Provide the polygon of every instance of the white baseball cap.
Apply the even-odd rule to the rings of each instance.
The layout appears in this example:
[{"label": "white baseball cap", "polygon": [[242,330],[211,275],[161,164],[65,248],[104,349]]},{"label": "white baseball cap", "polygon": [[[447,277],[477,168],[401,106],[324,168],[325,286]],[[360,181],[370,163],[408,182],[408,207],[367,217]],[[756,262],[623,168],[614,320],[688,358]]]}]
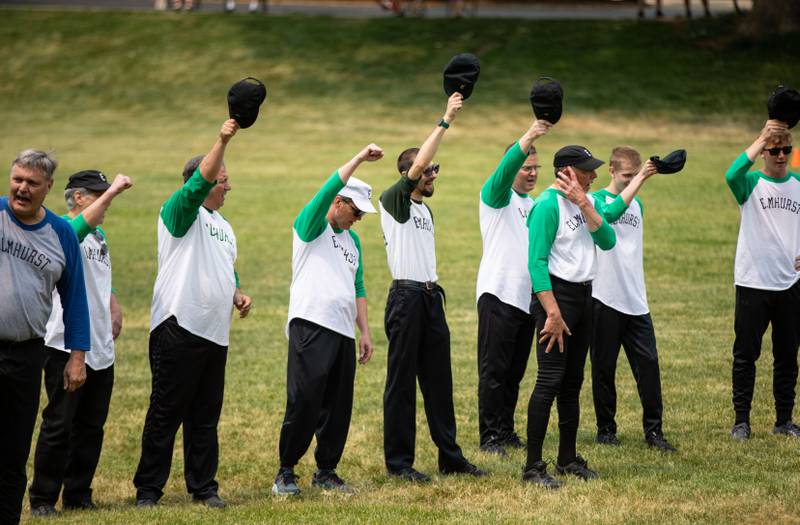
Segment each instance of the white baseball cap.
[{"label": "white baseball cap", "polygon": [[372,192],[371,186],[356,177],[350,177],[349,181],[343,189],[339,191],[338,195],[344,197],[351,199],[356,207],[361,211],[367,213],[376,213],[376,210],[370,200]]}]

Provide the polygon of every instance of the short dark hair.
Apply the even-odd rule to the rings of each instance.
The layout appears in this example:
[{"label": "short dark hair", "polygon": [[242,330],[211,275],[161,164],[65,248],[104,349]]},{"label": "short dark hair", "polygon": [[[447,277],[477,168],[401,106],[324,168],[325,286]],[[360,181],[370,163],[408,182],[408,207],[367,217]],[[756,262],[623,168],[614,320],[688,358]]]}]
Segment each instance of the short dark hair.
[{"label": "short dark hair", "polygon": [[413,164],[416,157],[419,151],[419,148],[408,148],[399,155],[397,162],[397,169],[401,174],[408,171]]},{"label": "short dark hair", "polygon": [[194,173],[198,168],[200,164],[204,158],[204,155],[199,155],[194,157],[187,161],[183,169],[182,175],[183,177],[184,183],[189,180]]},{"label": "short dark hair", "polygon": [[[532,144],[529,149],[528,156],[532,155],[537,154],[537,151],[534,145]],[[506,153],[514,146],[519,142],[514,142],[510,143],[506,148],[504,152],[505,153]]]}]

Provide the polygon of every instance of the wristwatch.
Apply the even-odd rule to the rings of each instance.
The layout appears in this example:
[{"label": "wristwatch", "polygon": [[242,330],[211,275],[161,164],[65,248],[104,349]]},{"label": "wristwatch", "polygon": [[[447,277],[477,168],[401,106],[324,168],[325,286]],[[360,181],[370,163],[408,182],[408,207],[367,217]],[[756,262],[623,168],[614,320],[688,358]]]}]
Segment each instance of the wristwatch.
[{"label": "wristwatch", "polygon": [[438,123],[437,125],[442,128],[447,129],[450,127],[450,124],[448,123],[442,118]]}]

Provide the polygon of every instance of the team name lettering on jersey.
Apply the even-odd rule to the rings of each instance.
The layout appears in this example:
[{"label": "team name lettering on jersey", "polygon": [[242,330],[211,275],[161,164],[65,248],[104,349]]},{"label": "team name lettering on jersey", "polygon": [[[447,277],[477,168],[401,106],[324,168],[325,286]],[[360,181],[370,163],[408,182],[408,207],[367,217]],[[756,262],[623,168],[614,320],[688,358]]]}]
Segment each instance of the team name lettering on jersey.
[{"label": "team name lettering on jersey", "polygon": [[7,239],[3,236],[0,240],[0,252],[6,253],[19,259],[29,263],[38,269],[45,269],[52,261],[45,253],[39,253],[36,249],[22,244],[12,239]]},{"label": "team name lettering on jersey", "polygon": [[356,266],[358,261],[357,253],[353,252],[348,249],[343,245],[338,242],[336,235],[331,235],[332,244],[334,248],[339,249],[342,253],[346,262],[351,265]]},{"label": "team name lettering on jersey", "polygon": [[580,213],[579,213],[569,218],[565,221],[566,226],[573,232],[586,223],[584,216]]},{"label": "team name lettering on jersey", "polygon": [[760,197],[759,200],[763,210],[773,209],[790,211],[791,213],[800,214],[800,202],[794,200],[788,197]]},{"label": "team name lettering on jersey", "polygon": [[431,232],[433,231],[433,225],[431,220],[427,218],[414,216],[413,221],[416,228],[419,229]]},{"label": "team name lettering on jersey", "polygon": [[640,224],[640,218],[633,214],[625,212],[617,221],[610,224],[615,225],[627,225],[636,228],[638,228]]},{"label": "team name lettering on jersey", "polygon": [[521,208],[518,207],[517,209],[523,221],[526,221],[528,216],[528,210]]},{"label": "team name lettering on jersey", "polygon": [[209,231],[209,235],[213,238],[215,238],[221,242],[225,242],[232,245],[233,241],[232,238],[228,235],[226,231],[213,225],[209,223],[205,223],[205,225]]}]

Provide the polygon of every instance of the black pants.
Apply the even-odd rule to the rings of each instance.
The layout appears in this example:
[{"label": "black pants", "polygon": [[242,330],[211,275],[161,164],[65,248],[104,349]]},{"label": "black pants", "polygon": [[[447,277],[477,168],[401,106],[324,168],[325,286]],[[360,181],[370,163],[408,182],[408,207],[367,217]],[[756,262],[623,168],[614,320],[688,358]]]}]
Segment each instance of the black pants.
[{"label": "black pants", "polygon": [[616,403],[615,375],[620,346],[623,347],[635,379],[639,396],[643,410],[643,427],[645,435],[653,432],[662,434],[662,398],[658,357],[654,329],[650,314],[638,315],[628,315],[614,309],[595,299],[594,304],[593,335],[591,351],[592,369],[592,389],[598,432],[617,433],[617,427],[615,419]]},{"label": "black pants", "polygon": [[534,332],[534,326],[531,316],[525,312],[503,302],[492,294],[483,293],[478,301],[478,361],[479,383],[478,393],[480,444],[485,445],[501,442],[507,437],[514,434],[514,415],[518,398],[520,383],[524,375],[531,349]]},{"label": "black pants", "polygon": [[735,312],[735,341],[733,347],[733,367],[732,371],[733,399],[736,423],[748,422],[755,382],[756,362],[760,356],[762,338],[768,325],[772,323],[773,365],[773,390],[776,414],[776,424],[781,425],[791,420],[795,399],[795,390],[798,374],[798,347],[800,343],[800,280],[789,289],[782,291],[770,291],[737,286]]},{"label": "black pants", "polygon": [[44,367],[46,392],[48,397],[48,403],[42,414],[42,421],[35,451],[33,480],[29,490],[31,508],[46,504],[53,505],[57,502],[63,485],[63,506],[77,505],[91,500],[92,491],[91,486],[102,448],[105,422],[108,414],[114,379],[114,367],[96,371],[87,366],[87,377],[83,386],[74,392],[64,391],[63,371],[71,354],[53,348],[47,348]]},{"label": "black pants", "polygon": [[352,410],[355,372],[355,340],[306,320],[297,318],[290,321],[287,373],[287,405],[279,442],[280,463],[282,468],[293,468],[308,449],[312,439],[316,435],[315,459],[319,469],[335,469],[341,459],[348,434]]},{"label": "black pants", "polygon": [[[592,332],[592,309],[591,284],[571,283],[551,275],[552,289],[564,320],[571,332],[571,336],[564,335],[564,351],[560,353],[556,342],[549,353],[544,353],[548,343],[539,343],[537,338],[536,351],[538,367],[536,383],[528,405],[528,452],[526,469],[542,458],[542,448],[548,425],[552,405],[556,398],[559,421],[559,442],[558,463],[563,465],[574,461],[576,454],[576,440],[580,414],[579,397],[584,375],[584,368]],[[531,310],[535,320],[538,334],[543,328],[548,315],[534,294],[532,301]]]},{"label": "black pants", "polygon": [[456,441],[456,426],[452,390],[452,375],[450,359],[450,333],[446,322],[444,308],[444,292],[437,284],[430,290],[411,285],[398,285],[395,281],[390,288],[385,313],[385,330],[389,341],[387,375],[384,396],[384,447],[386,467],[392,472],[413,466],[415,454],[416,416],[416,380],[418,379],[424,402],[426,416],[431,436],[439,451],[438,465],[441,470],[457,469],[467,463]]},{"label": "black pants", "polygon": [[184,473],[187,489],[194,497],[203,499],[217,493],[218,484],[215,478],[219,454],[217,427],[222,407],[227,348],[195,335],[180,327],[173,315],[150,333],[149,353],[152,376],[152,390],[142,436],[142,453],[134,479],[138,499],[159,500],[169,476],[175,437],[179,426],[183,424]]},{"label": "black pants", "polygon": [[26,483],[26,465],[29,454],[33,431],[38,410],[41,386],[41,376],[44,353],[43,340],[39,338],[17,343],[0,341],[0,421],[2,425],[0,432],[0,525],[15,524],[19,522]]}]

